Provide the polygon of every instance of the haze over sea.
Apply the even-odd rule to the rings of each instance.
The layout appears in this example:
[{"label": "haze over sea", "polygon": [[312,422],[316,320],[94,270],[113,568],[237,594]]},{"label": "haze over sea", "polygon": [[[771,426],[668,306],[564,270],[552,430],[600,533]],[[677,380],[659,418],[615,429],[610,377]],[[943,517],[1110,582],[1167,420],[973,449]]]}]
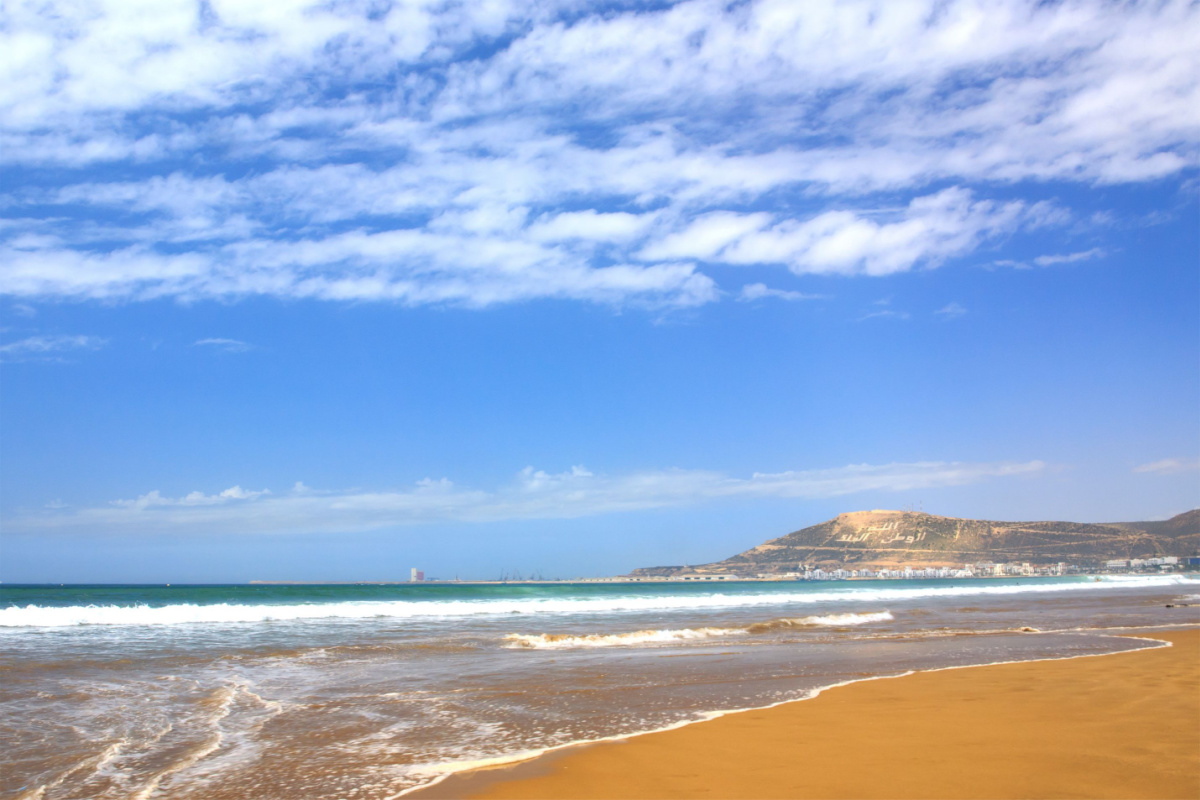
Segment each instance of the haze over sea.
[{"label": "haze over sea", "polygon": [[1181,575],[904,581],[591,584],[251,586],[5,586],[0,589],[0,726],[7,744],[0,788],[4,797],[147,797],[156,791],[179,798],[390,798],[470,766],[522,758],[553,747],[670,727],[729,711],[799,699],[827,685],[908,670],[1113,652],[1150,644],[1113,635],[1128,626],[1200,624],[1200,576]]}]

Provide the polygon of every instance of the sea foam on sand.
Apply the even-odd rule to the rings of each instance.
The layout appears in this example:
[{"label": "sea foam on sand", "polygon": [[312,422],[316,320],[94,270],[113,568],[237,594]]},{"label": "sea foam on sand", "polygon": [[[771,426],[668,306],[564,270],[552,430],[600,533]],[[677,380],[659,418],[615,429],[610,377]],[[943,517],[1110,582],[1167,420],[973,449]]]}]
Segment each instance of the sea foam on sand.
[{"label": "sea foam on sand", "polygon": [[780,619],[738,627],[706,627],[679,629],[644,630],[612,634],[509,634],[504,637],[510,649],[554,649],[668,644],[684,641],[720,637],[741,636],[786,628],[831,626],[837,627],[889,621],[895,619],[889,611],[862,613],[844,613]]}]

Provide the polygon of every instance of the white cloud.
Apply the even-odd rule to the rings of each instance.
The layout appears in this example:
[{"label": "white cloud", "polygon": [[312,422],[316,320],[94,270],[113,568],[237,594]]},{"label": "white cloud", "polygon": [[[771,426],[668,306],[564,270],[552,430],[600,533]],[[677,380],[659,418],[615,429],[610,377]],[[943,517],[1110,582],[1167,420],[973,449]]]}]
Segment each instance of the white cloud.
[{"label": "white cloud", "polygon": [[784,290],[771,288],[762,283],[744,284],[737,299],[747,302],[765,298],[774,298],[789,301],[796,301],[812,299],[821,299],[823,295],[807,294],[792,290]]},{"label": "white cloud", "polygon": [[1030,261],[1006,259],[997,260],[992,263],[996,266],[1019,269],[1029,269],[1035,267],[1046,267],[1080,262],[1103,257],[1108,253],[1102,248],[1096,247],[1089,250],[1065,254],[1048,254],[1036,257]]},{"label": "white cloud", "polygon": [[771,220],[771,215],[764,213],[746,214],[724,211],[718,211],[699,216],[684,229],[668,235],[644,248],[638,256],[644,260],[675,259],[689,259],[716,260],[720,252],[735,242],[767,225]]},{"label": "white cloud", "polygon": [[493,492],[460,488],[446,480],[424,480],[412,489],[384,491],[318,492],[298,483],[291,492],[247,491],[236,486],[216,494],[193,493],[172,499],[154,491],[131,500],[116,501],[106,506],[82,509],[49,509],[7,521],[6,530],[19,531],[62,529],[102,532],[120,531],[225,533],[306,532],[348,532],[443,521],[485,522],[526,519],[564,519],[654,508],[680,507],[727,499],[769,497],[805,499],[834,497],[865,492],[894,492],[971,484],[991,479],[1040,474],[1045,468],[1043,461],[985,463],[931,462],[878,465],[854,465],[832,469],[753,474],[750,478],[735,478],[714,472],[694,470],[667,470],[616,476],[596,475],[580,466],[556,475],[528,468],[520,472],[515,483]]},{"label": "white cloud", "polygon": [[1161,460],[1140,465],[1133,469],[1133,473],[1150,474],[1159,474],[1168,475],[1200,470],[1200,458],[1167,458]]},{"label": "white cloud", "polygon": [[888,319],[902,321],[909,320],[911,315],[907,312],[888,309],[875,311],[866,313],[856,320],[860,322],[872,319]]},{"label": "white cloud", "polygon": [[[484,305],[546,297],[653,306],[695,305],[718,297],[714,282],[690,262],[781,264],[799,273],[882,275],[956,259],[1013,232],[1061,222],[1066,210],[1025,200],[992,201],[981,186],[1030,182],[1121,183],[1180,176],[1200,163],[1200,8],[1183,0],[1118,6],[1083,2],[937,0],[719,3],[697,0],[647,8],[593,10],[575,3],[285,2],[265,4],[52,0],[6,5],[0,29],[0,159],[26,170],[49,164],[41,179],[0,197],[0,207],[15,212],[1,258],[0,293],[23,297],[128,299],[277,296]],[[88,165],[108,162],[135,179],[99,179]],[[263,266],[250,256],[278,249],[299,261]]]},{"label": "white cloud", "polygon": [[[1091,4],[867,2],[798,4],[779,0],[726,7],[702,2],[682,3],[659,12],[635,12],[587,18],[572,26],[536,28],[493,59],[469,66],[452,88],[453,108],[543,107],[583,96],[612,115],[656,105],[677,116],[700,108],[745,111],[747,97],[776,102],[741,129],[743,139],[761,140],[785,125],[802,126],[806,134],[835,130],[853,142],[843,149],[825,148],[806,165],[818,179],[884,181],[930,173],[943,176],[967,170],[1002,176],[1100,173],[1116,180],[1175,168],[1188,157],[1144,146],[1151,140],[1184,142],[1195,135],[1196,115],[1183,102],[1197,97],[1188,35],[1197,31],[1196,10],[1185,3],[1121,9]],[[820,100],[822,91],[851,89],[829,106]],[[874,158],[868,143],[883,141],[890,157]],[[1143,131],[1118,131],[1133,118],[1145,123]],[[881,172],[867,166],[871,160],[891,165]],[[1080,147],[1092,152],[1094,160],[1081,156]],[[1116,108],[1128,116],[1104,116]]]},{"label": "white cloud", "polygon": [[[795,273],[887,274],[940,263],[1021,228],[1042,225],[1041,206],[976,200],[971,191],[957,187],[917,198],[899,210],[829,211],[803,220],[762,212],[714,211],[691,219],[675,214],[583,211],[540,216],[530,222],[525,196],[519,205],[488,201],[443,211],[423,225],[387,230],[322,231],[321,225],[307,225],[303,236],[278,239],[261,234],[271,220],[249,220],[236,203],[224,217],[219,207],[241,191],[265,193],[295,214],[310,206],[353,207],[317,197],[277,196],[282,184],[261,182],[238,190],[205,181],[196,187],[173,177],[151,193],[128,201],[168,214],[167,221],[127,232],[131,241],[114,249],[110,243],[122,233],[107,227],[75,229],[76,245],[54,236],[26,235],[0,247],[0,291],[16,297],[58,296],[103,299],[206,298],[263,295],[341,300],[390,300],[407,304],[452,303],[475,307],[538,298],[561,298],[656,306],[692,306],[717,299],[716,284],[688,260],[733,264],[785,264]],[[126,204],[128,186],[111,185],[76,194],[74,188],[64,201]],[[369,213],[376,202],[368,196],[386,190],[352,170],[337,190],[352,195],[351,182],[362,179],[355,213]],[[177,243],[166,253],[154,242]]]},{"label": "white cloud", "polygon": [[224,351],[233,353],[244,352],[253,349],[253,345],[240,340],[225,338],[204,338],[193,343],[193,346],[202,346],[218,348]]},{"label": "white cloud", "polygon": [[986,239],[1015,230],[1024,218],[1026,209],[1020,201],[1002,204],[974,200],[970,191],[951,187],[934,195],[915,198],[901,214],[879,221],[855,211],[830,211],[804,221],[787,220],[768,229],[742,236],[720,254],[723,261],[746,264],[775,262],[787,264],[794,273],[821,273],[882,275],[909,270],[918,265],[936,265],[948,258],[971,251]]},{"label": "white cloud", "polygon": [[139,246],[103,253],[89,253],[60,248],[18,251],[0,247],[0,284],[14,296],[56,295],[83,299],[176,297],[187,300],[261,295],[329,300],[389,300],[407,305],[452,304],[474,307],[541,298],[560,298],[659,307],[692,306],[715,300],[716,284],[689,264],[586,266],[565,252],[524,241],[494,236],[458,236],[414,230],[373,233],[355,232],[285,243],[254,239],[182,255],[164,254]]},{"label": "white cloud", "polygon": [[568,212],[542,218],[530,227],[528,233],[531,238],[538,241],[557,241],[575,239],[622,242],[638,238],[657,218],[656,213],[636,215],[624,212],[602,213],[589,209],[581,212]]},{"label": "white cloud", "polygon": [[954,319],[962,316],[967,313],[967,309],[957,302],[951,302],[934,312],[945,319]]},{"label": "white cloud", "polygon": [[184,508],[191,507],[224,505],[231,501],[252,500],[271,494],[268,490],[250,491],[244,490],[239,486],[233,486],[216,494],[206,495],[202,492],[194,491],[183,497],[174,499],[164,497],[157,491],[153,491],[132,500],[114,500],[111,505],[118,508],[140,511],[151,508],[166,507]]},{"label": "white cloud", "polygon": [[1086,251],[1072,253],[1060,255],[1045,255],[1034,258],[1034,263],[1038,266],[1050,266],[1060,264],[1074,263],[1104,256],[1106,252],[1101,248],[1097,247]]},{"label": "white cloud", "polygon": [[53,358],[62,353],[75,350],[96,350],[107,344],[107,340],[100,337],[81,335],[35,335],[0,345],[0,360],[14,361]]}]

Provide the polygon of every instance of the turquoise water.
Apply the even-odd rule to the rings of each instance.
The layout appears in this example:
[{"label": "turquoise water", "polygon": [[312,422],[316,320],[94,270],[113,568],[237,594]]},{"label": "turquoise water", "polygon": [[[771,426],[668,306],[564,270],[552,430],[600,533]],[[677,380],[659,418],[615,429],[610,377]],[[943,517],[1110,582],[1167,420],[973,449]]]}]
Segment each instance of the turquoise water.
[{"label": "turquoise water", "polygon": [[[329,616],[446,615],[452,613],[520,612],[569,614],[645,608],[678,608],[832,602],[844,599],[886,599],[922,596],[941,597],[1016,594],[1032,591],[1090,591],[1097,587],[1097,578],[1088,575],[1051,578],[825,581],[686,583],[480,583],[273,585],[0,585],[0,626],[18,627],[65,623],[73,618],[63,613],[39,615],[39,610],[88,609],[113,612],[107,619],[103,613],[81,614],[75,622],[86,624],[125,623],[168,623],[174,621],[167,615],[117,614],[118,610],[226,606],[258,609],[261,613],[245,615],[248,623],[273,610],[286,616],[288,607],[304,607]],[[1175,576],[1104,578],[1099,584],[1107,587],[1164,585],[1187,579]],[[202,623],[201,615],[178,620]]]},{"label": "turquoise water", "polygon": [[[712,594],[714,585],[676,582],[648,583],[554,583],[540,582],[518,583],[457,583],[382,584],[214,584],[46,585],[0,584],[0,608],[30,604],[61,607],[72,605],[146,605],[240,603],[255,605],[399,600],[423,602],[525,598],[586,597],[615,597],[633,595],[694,596]],[[844,590],[864,582],[759,582],[723,581],[715,588],[728,594],[787,593],[802,590],[823,591]],[[1080,577],[1041,580],[1080,582]],[[910,581],[890,581],[896,584],[915,583]],[[943,581],[948,584],[963,582]]]}]

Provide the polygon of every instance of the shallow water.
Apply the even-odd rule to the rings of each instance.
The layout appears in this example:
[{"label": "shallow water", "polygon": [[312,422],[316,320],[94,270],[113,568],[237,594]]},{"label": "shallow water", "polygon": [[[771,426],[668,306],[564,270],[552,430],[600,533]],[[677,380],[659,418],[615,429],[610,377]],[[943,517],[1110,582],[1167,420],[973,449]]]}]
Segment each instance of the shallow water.
[{"label": "shallow water", "polygon": [[926,668],[1118,651],[1146,644],[1112,635],[1122,627],[1200,624],[1200,607],[1164,607],[1200,592],[1200,580],[1181,575],[1122,578],[736,583],[708,586],[665,584],[143,587],[1,587],[0,599],[0,730],[7,745],[0,760],[0,796],[57,798],[178,797],[185,798],[392,797],[465,765],[582,741],[666,727],[722,710],[769,705],[845,680]]}]

